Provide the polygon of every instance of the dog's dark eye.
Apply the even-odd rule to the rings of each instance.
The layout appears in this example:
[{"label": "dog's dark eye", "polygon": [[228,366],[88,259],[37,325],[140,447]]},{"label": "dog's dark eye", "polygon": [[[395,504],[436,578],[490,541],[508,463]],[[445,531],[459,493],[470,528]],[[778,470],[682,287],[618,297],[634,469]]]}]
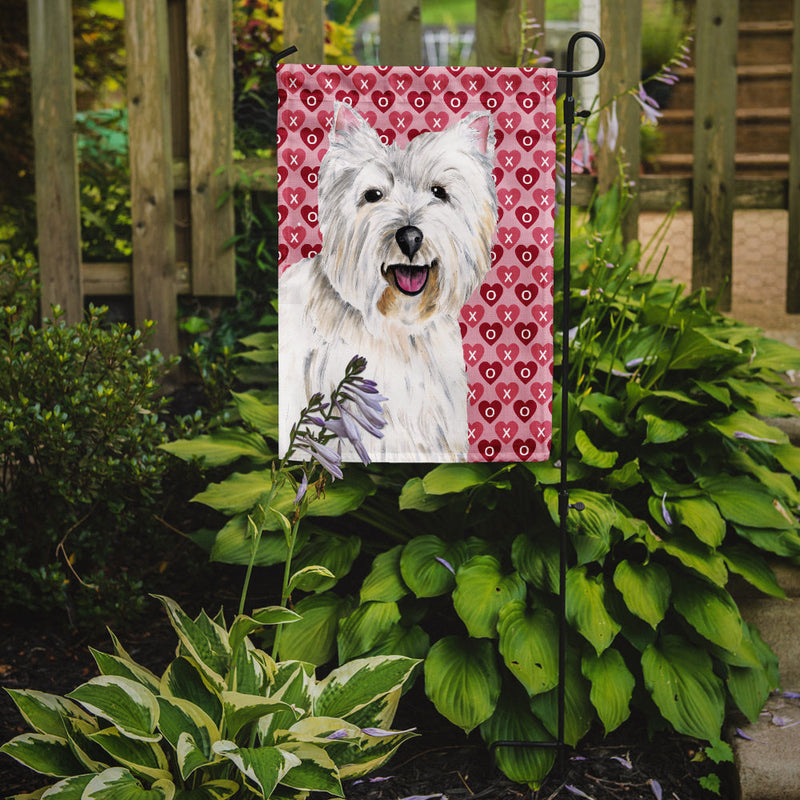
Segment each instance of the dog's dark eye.
[{"label": "dog's dark eye", "polygon": [[364,200],[369,203],[373,203],[377,202],[383,198],[383,193],[381,190],[372,188],[365,191],[363,195]]},{"label": "dog's dark eye", "polygon": [[432,194],[438,199],[443,201],[448,199],[448,194],[445,188],[438,185],[434,185],[431,190]]}]

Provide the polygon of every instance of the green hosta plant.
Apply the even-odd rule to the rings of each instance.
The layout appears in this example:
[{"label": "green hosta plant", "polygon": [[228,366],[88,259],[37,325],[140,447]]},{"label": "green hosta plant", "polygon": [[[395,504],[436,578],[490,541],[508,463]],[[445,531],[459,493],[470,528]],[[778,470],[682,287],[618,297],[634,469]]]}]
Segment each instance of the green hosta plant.
[{"label": "green hosta plant", "polygon": [[228,628],[221,613],[212,619],[204,612],[192,620],[172,599],[160,597],[179,641],[176,656],[160,677],[134,661],[113,636],[114,654],[92,651],[101,673],[63,697],[31,690],[7,690],[32,730],[5,743],[0,750],[52,781],[46,792],[25,796],[72,800],[222,800],[235,797],[303,798],[313,791],[343,797],[341,780],[361,776],[380,766],[414,732],[390,730],[402,689],[413,673],[418,662],[400,656],[358,659],[330,672],[323,680],[315,677],[313,665],[297,661],[276,662],[251,642],[249,635],[263,626],[294,624],[299,615],[278,605],[237,616]]},{"label": "green hosta plant", "polygon": [[[796,414],[779,373],[800,367],[800,352],[716,313],[703,292],[685,295],[680,287],[637,268],[643,258],[638,244],[623,246],[618,222],[625,205],[616,191],[600,199],[573,237],[571,372],[560,376],[557,356],[554,419],[555,452],[560,452],[561,435],[568,435],[567,481],[572,508],[568,515],[566,698],[565,741],[574,746],[597,722],[609,733],[625,721],[635,707],[651,722],[726,748],[719,740],[726,707],[737,707],[753,720],[779,679],[775,657],[754,628],[743,621],[728,588],[734,574],[771,596],[783,596],[768,561],[773,557],[800,557],[800,451],[768,418]],[[559,464],[546,462],[515,464],[447,464],[409,476],[399,495],[400,515],[413,522],[417,535],[378,554],[365,578],[355,608],[331,591],[299,602],[311,611],[291,629],[291,642],[299,649],[326,636],[344,657],[391,652],[426,656],[425,689],[440,713],[467,732],[477,728],[485,741],[553,739],[557,735],[559,507]],[[510,778],[536,786],[553,763],[553,750],[500,747],[498,763]],[[562,402],[568,403],[569,432],[558,429]],[[559,385],[559,376],[569,389],[567,398]],[[377,499],[368,499],[366,515]]]}]

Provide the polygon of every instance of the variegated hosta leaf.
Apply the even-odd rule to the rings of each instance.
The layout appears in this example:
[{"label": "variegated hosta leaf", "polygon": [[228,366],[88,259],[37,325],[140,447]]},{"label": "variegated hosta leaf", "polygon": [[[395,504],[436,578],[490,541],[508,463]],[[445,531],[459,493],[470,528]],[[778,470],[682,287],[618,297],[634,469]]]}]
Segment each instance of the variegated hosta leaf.
[{"label": "variegated hosta leaf", "polygon": [[105,675],[115,675],[133,680],[141,684],[152,692],[157,694],[159,687],[159,678],[149,670],[145,668],[128,658],[108,654],[89,648],[96,662],[101,673]]},{"label": "variegated hosta leaf", "polygon": [[1,746],[0,751],[13,758],[32,770],[42,774],[57,777],[63,777],[77,775],[84,773],[86,768],[76,759],[66,739],[49,734],[31,733],[25,733],[12,739]]},{"label": "variegated hosta leaf", "polygon": [[592,644],[598,654],[602,653],[611,643],[616,635],[621,629],[621,625],[610,615],[605,603],[606,587],[602,573],[593,577],[588,575],[585,565],[569,568],[566,579],[566,614],[568,622]]},{"label": "variegated hosta leaf", "polygon": [[397,731],[384,731],[379,735],[368,735],[369,728],[362,729],[363,737],[360,745],[352,745],[343,753],[331,752],[332,757],[339,767],[339,775],[341,779],[353,779],[362,777],[380,768],[385,762],[389,760],[403,742],[417,735],[413,730]]},{"label": "variegated hosta leaf", "polygon": [[466,625],[469,635],[476,638],[495,638],[497,633],[498,612],[509,601],[525,599],[527,587],[519,573],[503,574],[499,561],[492,556],[480,555],[472,558],[458,569],[456,576],[456,588],[453,594],[453,604],[457,614]]},{"label": "variegated hosta leaf", "polygon": [[704,651],[694,647],[680,636],[668,634],[646,649],[642,656],[642,666],[645,685],[662,714],[679,733],[707,740],[715,740],[719,738],[724,715],[724,693],[721,680],[714,674],[710,656]]},{"label": "variegated hosta leaf", "polygon": [[176,787],[171,781],[158,781],[153,784],[150,789],[145,789],[140,782],[125,768],[115,767],[106,770],[92,778],[84,790],[81,800],[171,800],[175,797]]},{"label": "variegated hosta leaf", "polygon": [[152,742],[136,740],[123,735],[115,728],[111,727],[90,735],[90,739],[105,750],[114,760],[129,768],[133,774],[144,777],[151,781],[163,779],[170,780],[169,764],[163,751],[159,745]]},{"label": "variegated hosta leaf", "polygon": [[441,714],[468,733],[491,716],[495,709],[501,690],[501,678],[497,666],[494,644],[488,640],[449,636],[438,640],[431,648],[424,665],[426,693]]},{"label": "variegated hosta leaf", "polygon": [[655,629],[664,617],[669,604],[671,585],[669,574],[665,567],[653,561],[643,564],[622,559],[616,567],[613,578],[614,585],[621,593],[628,609]]},{"label": "variegated hosta leaf", "polygon": [[231,689],[247,694],[267,695],[277,667],[272,658],[265,652],[254,647],[248,638],[235,652],[231,672],[228,677],[228,684]]},{"label": "variegated hosta leaf", "polygon": [[294,713],[292,708],[288,703],[269,697],[224,691],[222,695],[226,730],[229,736],[235,737],[244,726],[270,714],[280,711],[288,711]]},{"label": "variegated hosta leaf", "polygon": [[161,679],[160,694],[165,697],[173,697],[186,700],[200,708],[219,726],[222,720],[222,704],[220,695],[198,668],[194,662],[184,657],[177,657],[166,669]]},{"label": "variegated hosta leaf", "polygon": [[12,699],[28,725],[37,732],[61,737],[65,735],[63,718],[67,716],[83,719],[90,723],[92,719],[82,708],[72,701],[59,696],[34,690],[5,689]]},{"label": "variegated hosta leaf", "polygon": [[346,718],[376,700],[401,688],[412,674],[419,661],[401,656],[383,656],[353,660],[335,669],[316,685],[313,706],[315,715]]},{"label": "variegated hosta leaf", "polygon": [[301,763],[290,769],[283,777],[280,782],[284,785],[296,790],[309,791],[322,791],[337,797],[344,797],[337,766],[324,749],[311,743],[294,741],[288,741],[279,745],[280,749],[299,758]]},{"label": "variegated hosta leaf", "polygon": [[[530,710],[527,696],[522,688],[510,682],[504,688],[494,714],[480,726],[481,736],[487,745],[503,741],[550,742],[554,739]],[[495,758],[497,765],[507,777],[514,781],[525,784],[534,789],[538,789],[543,779],[549,774],[555,759],[555,747],[524,747],[502,746],[495,749]]]},{"label": "variegated hosta leaf", "polygon": [[618,649],[609,648],[598,656],[592,653],[584,655],[581,666],[583,675],[591,682],[590,700],[595,708],[607,734],[619,727],[630,715],[630,703],[635,683],[635,678],[628,669]]},{"label": "variegated hosta leaf", "polygon": [[408,594],[409,590],[402,578],[400,566],[400,558],[403,549],[403,545],[398,545],[374,557],[371,571],[363,581],[360,594],[360,600],[362,604],[369,601],[395,602]]},{"label": "variegated hosta leaf", "polygon": [[[69,777],[59,781],[46,789],[41,795],[41,800],[48,800],[48,798],[53,798],[53,800],[81,800],[85,788],[95,776],[94,773]],[[28,795],[17,795],[7,800],[24,800],[25,797],[32,800],[40,795],[36,793]]]},{"label": "variegated hosta leaf", "polygon": [[230,649],[235,652],[247,636],[266,625],[272,625],[296,622],[301,619],[300,615],[293,611],[282,606],[273,606],[255,610],[251,616],[245,615],[238,615],[231,626],[228,636]]},{"label": "variegated hosta leaf", "polygon": [[[183,735],[191,737],[191,741],[183,745],[184,754],[190,751],[198,750],[206,762],[212,760],[212,743],[220,739],[220,732],[214,721],[198,706],[182,698],[158,697],[160,710],[159,727],[164,737],[177,752]],[[187,760],[183,758],[181,768],[182,776],[185,780],[190,772],[184,773],[183,763]],[[196,768],[197,756],[192,754],[192,769]]]},{"label": "variegated hosta leaf", "polygon": [[297,715],[310,713],[313,689],[316,684],[313,665],[297,661],[279,662],[270,694],[273,700],[280,700],[295,710],[279,711],[259,720],[258,730],[261,743],[275,744],[274,735],[276,731],[289,729],[297,721]]},{"label": "variegated hosta leaf", "polygon": [[206,615],[201,614],[196,621],[188,617],[176,602],[166,596],[157,596],[167,611],[172,625],[186,653],[194,660],[212,684],[219,690],[224,689],[225,682],[223,677],[229,669],[231,657],[231,650],[228,639],[228,635],[224,628],[210,620]]},{"label": "variegated hosta leaf", "polygon": [[226,740],[222,740],[215,743],[213,747],[215,753],[230,760],[245,777],[259,788],[265,797],[270,797],[272,792],[288,771],[301,763],[297,756],[272,746],[249,748],[238,748],[234,742]]},{"label": "variegated hosta leaf", "polygon": [[159,741],[160,735],[156,730],[159,712],[158,704],[154,695],[138,682],[122,677],[101,675],[80,686],[66,696],[77,701],[89,712],[109,721],[122,733],[131,738],[146,741]]},{"label": "variegated hosta leaf", "polygon": [[187,790],[178,790],[175,796],[174,800],[227,800],[235,795],[240,790],[240,784],[230,780],[220,779],[206,782],[195,788]]},{"label": "variegated hosta leaf", "polygon": [[499,635],[498,648],[509,670],[531,695],[550,690],[558,684],[558,626],[554,615],[548,609],[528,609],[521,599],[509,603],[501,609],[497,627]]},{"label": "variegated hosta leaf", "polygon": [[84,767],[83,772],[98,773],[109,765],[96,759],[103,756],[102,752],[99,752],[89,737],[98,731],[99,727],[96,721],[88,722],[82,719],[66,717],[64,721],[66,733],[73,752]]}]

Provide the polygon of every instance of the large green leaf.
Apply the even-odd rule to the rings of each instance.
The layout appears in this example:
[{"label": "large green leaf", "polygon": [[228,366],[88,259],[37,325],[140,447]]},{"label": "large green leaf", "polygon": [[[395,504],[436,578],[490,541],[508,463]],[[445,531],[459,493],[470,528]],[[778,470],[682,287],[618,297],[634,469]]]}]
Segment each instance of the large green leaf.
[{"label": "large green leaf", "polygon": [[753,528],[742,525],[734,525],[734,529],[738,535],[758,548],[775,554],[779,556],[792,557],[800,556],[800,536],[795,530],[782,530],[771,528]]},{"label": "large green leaf", "polygon": [[395,602],[376,602],[361,603],[351,614],[340,621],[337,640],[340,664],[357,656],[361,656],[378,644],[399,621],[401,615]]},{"label": "large green leaf", "polygon": [[760,440],[776,444],[784,444],[788,442],[788,435],[778,428],[767,423],[744,411],[740,410],[728,416],[710,421],[709,424],[727,437],[733,439],[751,439]]},{"label": "large green leaf", "polygon": [[238,769],[247,778],[260,789],[264,797],[270,797],[279,782],[292,768],[300,765],[301,761],[297,756],[275,747],[270,746],[251,748],[239,748],[233,741],[221,740],[214,744],[213,749],[216,754],[230,760]]},{"label": "large green leaf", "polygon": [[499,561],[492,556],[475,556],[458,569],[456,577],[456,588],[452,595],[454,609],[466,626],[470,636],[478,638],[495,638],[499,611],[505,604],[513,600],[522,600],[526,594],[526,584],[520,575],[515,572],[504,576]]},{"label": "large green leaf", "polygon": [[163,444],[159,447],[186,461],[198,460],[204,467],[211,468],[231,463],[240,458],[247,458],[256,464],[263,464],[273,459],[275,455],[262,436],[256,433],[250,433],[240,429],[219,427],[210,434],[203,434],[187,440],[179,440]]},{"label": "large green leaf", "polygon": [[742,354],[740,349],[714,338],[695,328],[690,327],[683,331],[673,351],[669,364],[669,370],[690,370],[705,366],[710,362],[721,360],[725,363],[738,361],[742,359]]},{"label": "large green leaf", "polygon": [[681,421],[664,419],[653,414],[644,414],[643,417],[647,425],[645,443],[658,444],[667,444],[678,440],[687,434],[688,428]]},{"label": "large green leaf", "polygon": [[[590,701],[590,685],[581,674],[580,659],[577,649],[570,648],[567,652],[565,672],[565,698],[564,741],[573,748],[588,731],[595,716],[594,709]],[[558,688],[530,697],[530,706],[532,711],[543,723],[550,734],[555,737],[558,733]]]},{"label": "large green leaf", "polygon": [[415,477],[408,480],[403,487],[399,499],[399,510],[416,510],[426,512],[430,512],[435,511],[452,501],[445,495],[432,495],[425,492],[422,478]]},{"label": "large green leaf", "polygon": [[295,609],[302,619],[282,631],[280,641],[280,656],[282,660],[294,660],[307,662],[317,665],[324,664],[332,658],[336,651],[336,638],[339,620],[349,609],[348,602],[332,593],[328,592],[317,595],[312,595],[304,598],[295,605]]},{"label": "large green leaf", "polygon": [[[541,723],[531,712],[524,693],[519,687],[509,683],[503,690],[494,712],[490,718],[480,725],[481,736],[488,747],[497,742],[513,741],[526,742],[550,742],[554,740]],[[516,782],[525,784],[534,789],[538,789],[542,781],[549,773],[555,761],[555,748],[528,746],[519,747],[511,746],[500,746],[494,751],[497,765],[507,777]]]},{"label": "large green leaf", "polygon": [[701,478],[699,482],[719,508],[723,516],[734,523],[753,528],[789,529],[798,527],[797,520],[767,491],[759,484],[747,477],[726,475],[718,475]]},{"label": "large green leaf", "polygon": [[499,638],[498,648],[508,668],[530,695],[548,691],[558,684],[558,624],[552,612],[544,608],[528,609],[523,600],[515,600],[508,603],[500,610],[497,627]]},{"label": "large green leaf", "polygon": [[[726,567],[721,555],[717,552],[700,542],[692,535],[681,532],[673,531],[666,537],[660,540],[652,534],[645,535],[644,540],[649,550],[653,552],[660,550],[701,574],[719,586],[724,586],[728,577]],[[660,510],[661,500],[657,498],[649,498],[658,504]]]},{"label": "large green leaf", "polygon": [[664,617],[668,608],[671,589],[671,584],[669,574],[665,567],[653,561],[643,564],[622,559],[616,567],[613,578],[614,584],[622,595],[628,609],[655,629]]},{"label": "large green leaf", "polygon": [[610,469],[615,465],[619,455],[618,451],[601,451],[593,444],[588,435],[582,430],[578,430],[575,435],[575,444],[581,454],[581,461],[591,467],[602,469]]},{"label": "large green leaf", "polygon": [[83,765],[77,760],[65,738],[49,734],[31,733],[25,733],[12,739],[1,746],[0,751],[20,762],[30,769],[45,775],[60,777],[79,775],[86,771]]},{"label": "large green leaf", "polygon": [[691,645],[684,638],[671,634],[666,634],[657,642],[649,646],[642,655],[642,667],[645,685],[662,714],[679,733],[711,741],[719,739],[724,715],[724,693],[721,680],[714,673],[710,656],[704,651]]},{"label": "large green leaf", "polygon": [[361,538],[357,536],[328,535],[314,537],[297,555],[292,564],[294,570],[298,570],[311,566],[322,566],[333,574],[333,578],[312,574],[305,576],[297,582],[296,586],[304,591],[322,592],[330,589],[342,578],[349,573],[353,563],[361,550]]},{"label": "large green leaf", "polygon": [[551,593],[557,593],[559,585],[559,544],[555,537],[544,539],[533,539],[525,534],[520,534],[514,540],[512,545],[511,558],[513,566],[527,582],[537,589]]},{"label": "large green leaf", "polygon": [[742,639],[742,620],[736,605],[726,590],[701,579],[688,575],[683,575],[673,583],[672,601],[675,608],[690,624],[699,633],[710,641],[727,650],[736,652]]},{"label": "large green leaf", "polygon": [[585,411],[596,417],[608,431],[620,438],[624,437],[628,431],[624,419],[624,407],[617,398],[597,392],[592,392],[581,398],[580,403],[581,411]]},{"label": "large green leaf", "polygon": [[602,653],[611,643],[616,635],[621,629],[621,625],[610,615],[605,602],[606,587],[603,575],[589,576],[585,566],[576,566],[568,570],[566,580],[566,615],[568,622],[592,644],[598,654]]},{"label": "large green leaf", "polygon": [[433,535],[423,535],[413,539],[404,547],[400,561],[401,574],[404,582],[418,597],[434,597],[450,591],[455,584],[455,573],[468,556],[466,544],[462,541],[450,544]]},{"label": "large green leaf", "polygon": [[[569,494],[570,509],[567,516],[566,525],[581,564],[602,560],[611,547],[612,528],[618,517],[615,503],[607,494],[581,489],[572,489]],[[558,492],[554,489],[545,489],[544,498],[554,524],[560,525]]]},{"label": "large green leaf", "polygon": [[260,433],[277,441],[278,436],[278,406],[273,403],[264,403],[253,391],[241,393],[231,392],[237,409],[242,419]]},{"label": "large green leaf", "polygon": [[725,536],[726,530],[726,524],[715,504],[704,498],[699,497],[695,498],[683,498],[665,502],[666,506],[674,521],[685,526],[691,530],[699,540],[710,547],[715,548],[721,544]]},{"label": "large green leaf", "polygon": [[77,701],[90,713],[108,720],[124,735],[137,740],[154,742],[161,738],[156,729],[159,715],[159,708],[155,696],[138,682],[118,676],[105,676],[101,675],[76,688],[67,696]]},{"label": "large green leaf", "polygon": [[581,665],[582,673],[591,683],[590,699],[597,712],[600,719],[604,726],[606,735],[621,725],[630,716],[630,704],[636,680],[628,669],[620,652],[611,647],[598,656],[592,653],[584,655]]},{"label": "large green leaf", "polygon": [[432,646],[426,659],[424,668],[426,693],[441,714],[468,733],[487,719],[494,713],[501,692],[501,678],[497,668],[494,645],[489,640],[479,640],[449,635],[439,640]]},{"label": "large green leaf", "polygon": [[430,495],[439,495],[457,492],[483,484],[490,478],[495,470],[491,465],[478,463],[459,463],[457,464],[441,464],[425,475],[422,480],[425,492]]},{"label": "large green leaf", "polygon": [[793,416],[798,412],[789,398],[762,380],[752,380],[746,381],[728,377],[725,382],[737,395],[750,402],[755,413],[763,417]]},{"label": "large green leaf", "polygon": [[400,561],[403,545],[399,545],[381,553],[374,559],[371,571],[363,581],[360,594],[361,603],[372,601],[395,602],[408,594],[409,590],[402,579]]},{"label": "large green leaf", "polygon": [[762,592],[773,597],[782,598],[786,596],[785,592],[778,582],[774,572],[760,552],[753,547],[745,543],[724,545],[720,551],[729,570],[741,576]]}]

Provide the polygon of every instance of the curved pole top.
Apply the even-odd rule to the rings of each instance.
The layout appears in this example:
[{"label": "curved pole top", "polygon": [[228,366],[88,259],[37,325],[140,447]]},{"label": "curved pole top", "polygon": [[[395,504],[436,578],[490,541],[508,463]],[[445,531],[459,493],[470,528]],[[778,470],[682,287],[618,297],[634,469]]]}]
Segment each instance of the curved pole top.
[{"label": "curved pole top", "polygon": [[[582,31],[574,33],[569,41],[567,49],[567,69],[558,72],[559,78],[573,79],[587,77],[596,74],[600,70],[604,63],[606,55],[605,46],[600,36],[593,32],[589,31]],[[598,52],[598,58],[596,63],[590,69],[574,71],[574,61],[575,49],[577,42],[582,39],[591,39],[596,44]]]}]

